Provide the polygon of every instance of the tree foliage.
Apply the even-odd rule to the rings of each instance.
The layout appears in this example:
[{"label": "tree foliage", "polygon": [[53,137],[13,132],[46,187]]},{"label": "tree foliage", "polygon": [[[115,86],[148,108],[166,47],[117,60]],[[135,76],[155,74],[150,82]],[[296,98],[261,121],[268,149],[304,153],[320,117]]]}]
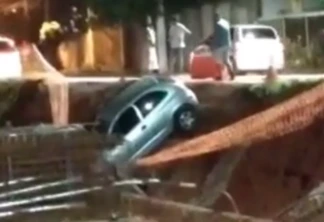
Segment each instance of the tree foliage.
[{"label": "tree foliage", "polygon": [[[114,22],[136,21],[140,22],[144,22],[147,16],[149,15],[153,17],[159,12],[158,8],[158,0],[84,0],[93,10],[99,16],[107,21]],[[198,7],[205,3],[216,3],[221,0],[164,0],[164,5],[166,13],[170,14],[179,13],[183,8]]]},{"label": "tree foliage", "polygon": [[318,0],[319,4],[321,8],[324,8],[324,0]]}]

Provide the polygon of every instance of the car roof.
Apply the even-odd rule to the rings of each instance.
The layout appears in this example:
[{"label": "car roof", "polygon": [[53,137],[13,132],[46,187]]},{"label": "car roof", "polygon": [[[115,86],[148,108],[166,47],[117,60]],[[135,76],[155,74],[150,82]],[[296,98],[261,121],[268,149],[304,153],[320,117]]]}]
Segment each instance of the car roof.
[{"label": "car roof", "polygon": [[235,28],[263,28],[274,29],[272,26],[260,24],[235,24],[230,27]]},{"label": "car roof", "polygon": [[151,76],[145,76],[130,85],[116,96],[109,104],[104,104],[103,109],[99,112],[98,119],[104,120],[105,121],[109,123],[113,120],[111,119],[114,118],[122,108],[126,106],[133,100],[143,92],[153,88],[160,83],[172,83],[175,81],[172,79],[167,77]]}]

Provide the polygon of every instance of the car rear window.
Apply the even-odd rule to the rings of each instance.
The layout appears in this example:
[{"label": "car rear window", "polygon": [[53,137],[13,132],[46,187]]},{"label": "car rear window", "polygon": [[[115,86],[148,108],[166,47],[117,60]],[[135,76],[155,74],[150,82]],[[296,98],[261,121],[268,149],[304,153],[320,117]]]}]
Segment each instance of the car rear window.
[{"label": "car rear window", "polygon": [[14,49],[14,47],[13,47],[6,41],[0,41],[0,51],[13,51]]},{"label": "car rear window", "polygon": [[276,34],[272,29],[268,28],[245,28],[242,30],[243,38],[266,39],[275,39],[277,38]]}]

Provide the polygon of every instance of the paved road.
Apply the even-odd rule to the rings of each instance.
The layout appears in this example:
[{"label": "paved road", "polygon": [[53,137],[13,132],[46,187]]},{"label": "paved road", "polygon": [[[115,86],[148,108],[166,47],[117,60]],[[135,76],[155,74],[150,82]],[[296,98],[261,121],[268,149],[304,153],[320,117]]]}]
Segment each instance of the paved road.
[{"label": "paved road", "polygon": [[[310,74],[306,73],[304,74],[282,74],[278,77],[282,80],[285,81],[297,80],[301,81],[314,80],[324,79],[324,74]],[[229,81],[223,83],[227,84],[255,84],[262,83],[265,77],[266,76],[262,75],[251,74],[249,75],[235,77],[237,78],[233,81]],[[75,82],[116,82],[120,81],[120,77],[67,77],[68,81],[72,83]],[[199,80],[191,79],[189,75],[179,75],[174,78],[187,82],[214,82],[214,80],[210,79]],[[125,79],[129,80],[138,79],[135,77],[128,77]]]}]

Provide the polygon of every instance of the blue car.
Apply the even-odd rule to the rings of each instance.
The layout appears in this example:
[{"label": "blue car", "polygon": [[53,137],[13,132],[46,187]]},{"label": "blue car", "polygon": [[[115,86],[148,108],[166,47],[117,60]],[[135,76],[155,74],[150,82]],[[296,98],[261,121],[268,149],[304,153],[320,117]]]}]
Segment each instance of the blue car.
[{"label": "blue car", "polygon": [[191,89],[187,88],[183,83],[167,77],[153,76],[147,76],[133,83],[124,90],[111,101],[103,106],[97,117],[96,123],[96,130],[107,135],[107,143],[100,154],[101,161],[106,165],[114,166],[118,175],[124,169],[129,168],[135,160],[153,152],[174,132],[184,134],[192,133],[195,129],[197,122],[197,113],[198,101],[196,96]]}]

